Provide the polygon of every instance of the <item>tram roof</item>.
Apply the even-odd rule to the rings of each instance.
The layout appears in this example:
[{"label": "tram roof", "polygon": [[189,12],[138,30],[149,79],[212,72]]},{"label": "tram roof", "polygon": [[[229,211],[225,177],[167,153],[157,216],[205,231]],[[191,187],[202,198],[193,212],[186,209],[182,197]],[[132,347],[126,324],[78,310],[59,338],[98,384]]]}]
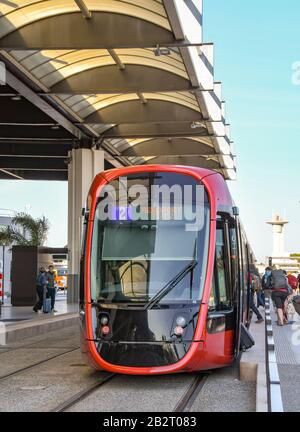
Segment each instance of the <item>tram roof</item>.
[{"label": "tram roof", "polygon": [[5,85],[0,85],[0,178],[44,179],[67,180],[68,150],[79,147],[105,149],[107,167],[140,164],[172,164],[200,166],[220,172],[227,179],[235,179],[235,163],[221,92],[221,84],[214,82],[213,45],[202,41],[202,2],[198,0],[9,0],[0,2],[0,58],[6,68]]}]

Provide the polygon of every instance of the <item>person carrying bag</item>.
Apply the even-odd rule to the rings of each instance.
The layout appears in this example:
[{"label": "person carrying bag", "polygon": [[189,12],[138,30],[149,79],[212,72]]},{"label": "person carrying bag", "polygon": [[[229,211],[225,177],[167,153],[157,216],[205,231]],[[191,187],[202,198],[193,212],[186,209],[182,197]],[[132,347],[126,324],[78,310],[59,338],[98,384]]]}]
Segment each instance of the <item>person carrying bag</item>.
[{"label": "person carrying bag", "polygon": [[48,292],[47,285],[44,286],[43,299],[43,312],[46,313],[50,313],[51,311],[51,298],[49,296]]},{"label": "person carrying bag", "polygon": [[291,288],[289,286],[287,277],[284,271],[279,269],[280,270],[272,270],[269,281],[269,284],[271,289],[271,293],[272,299],[276,306],[277,310],[278,321],[277,322],[279,326],[283,326],[283,325],[288,323],[286,312],[286,301],[290,293]]},{"label": "person carrying bag", "polygon": [[38,300],[34,306],[33,309],[34,312],[41,312],[41,308],[42,309],[45,296],[44,292],[47,285],[46,272],[45,268],[41,266],[38,276],[37,275],[36,289]]}]

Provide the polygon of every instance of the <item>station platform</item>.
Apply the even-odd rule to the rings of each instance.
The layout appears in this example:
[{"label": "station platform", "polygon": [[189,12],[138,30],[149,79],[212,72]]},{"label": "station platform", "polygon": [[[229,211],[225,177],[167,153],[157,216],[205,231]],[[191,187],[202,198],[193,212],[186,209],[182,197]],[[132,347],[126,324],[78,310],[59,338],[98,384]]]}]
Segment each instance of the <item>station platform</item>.
[{"label": "station platform", "polygon": [[[6,325],[15,324],[18,322],[30,320],[40,320],[49,319],[50,315],[41,313],[35,313],[33,310],[33,306],[20,307],[3,304],[1,310],[0,321],[4,322]],[[59,291],[56,296],[55,307],[56,312],[52,313],[51,316],[59,316],[63,314],[72,313],[76,313],[78,310],[78,304],[67,304],[67,297],[65,293],[61,291]]]},{"label": "station platform", "polygon": [[[255,384],[256,392],[256,405],[255,412],[268,412],[268,397],[267,378],[266,355],[266,330],[265,323],[256,324],[256,317],[253,313],[251,324],[249,330],[255,341],[255,345],[251,349],[244,353],[242,355],[240,363],[240,380],[246,382]],[[264,310],[260,309],[261,315],[265,318]]]},{"label": "station platform", "polygon": [[271,304],[271,317],[272,317],[276,356],[280,380],[282,397],[284,409],[285,412],[300,412],[300,317],[297,313],[290,317],[290,324],[282,327],[277,326],[277,317],[272,304]]},{"label": "station platform", "polygon": [[75,304],[67,304],[66,294],[58,291],[55,304],[55,312],[46,314],[42,313],[35,313],[32,306],[26,307],[19,307],[8,305],[3,305],[1,309],[0,322],[0,331],[2,339],[5,337],[5,344],[17,343],[29,338],[45,334],[52,331],[60,330],[66,327],[77,325],[79,308],[77,303]]}]

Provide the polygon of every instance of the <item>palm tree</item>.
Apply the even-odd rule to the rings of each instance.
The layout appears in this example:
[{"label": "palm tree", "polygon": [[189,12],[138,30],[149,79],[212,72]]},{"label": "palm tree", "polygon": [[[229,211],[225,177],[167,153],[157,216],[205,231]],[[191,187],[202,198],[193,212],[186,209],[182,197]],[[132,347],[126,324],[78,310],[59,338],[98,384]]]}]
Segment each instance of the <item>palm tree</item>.
[{"label": "palm tree", "polygon": [[45,244],[50,227],[49,221],[43,216],[40,218],[34,218],[30,215],[26,213],[17,213],[13,219],[11,226],[0,228],[0,244],[8,246],[12,245],[33,246],[42,246]]}]

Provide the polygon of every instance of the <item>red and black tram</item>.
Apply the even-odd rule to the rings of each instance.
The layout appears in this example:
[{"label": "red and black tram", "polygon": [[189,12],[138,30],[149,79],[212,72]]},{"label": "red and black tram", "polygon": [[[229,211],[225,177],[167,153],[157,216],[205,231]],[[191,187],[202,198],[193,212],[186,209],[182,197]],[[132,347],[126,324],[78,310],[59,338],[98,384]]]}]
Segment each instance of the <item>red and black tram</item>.
[{"label": "red and black tram", "polygon": [[85,215],[80,282],[80,310],[82,351],[93,367],[121,374],[163,374],[213,369],[231,365],[240,353],[240,335],[241,323],[249,324],[249,293],[248,278],[249,266],[253,261],[253,255],[225,181],[221,175],[209,170],[191,167],[160,165],[147,165],[127,167],[105,171],[96,176],[89,193]]}]

